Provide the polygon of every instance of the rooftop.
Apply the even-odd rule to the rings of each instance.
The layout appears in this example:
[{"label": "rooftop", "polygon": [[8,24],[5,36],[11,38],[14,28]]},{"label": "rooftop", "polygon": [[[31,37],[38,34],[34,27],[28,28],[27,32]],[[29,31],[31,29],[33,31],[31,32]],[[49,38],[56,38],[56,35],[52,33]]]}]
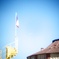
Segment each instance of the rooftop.
[{"label": "rooftop", "polygon": [[43,49],[40,51],[36,53],[31,55],[31,56],[34,55],[42,54],[53,53],[59,53],[59,39],[56,39],[52,41],[52,42],[47,48]]}]

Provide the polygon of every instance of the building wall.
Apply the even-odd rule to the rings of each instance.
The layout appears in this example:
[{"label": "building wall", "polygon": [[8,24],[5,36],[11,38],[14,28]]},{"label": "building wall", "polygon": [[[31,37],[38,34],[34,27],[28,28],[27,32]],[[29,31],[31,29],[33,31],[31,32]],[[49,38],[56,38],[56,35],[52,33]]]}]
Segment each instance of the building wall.
[{"label": "building wall", "polygon": [[44,54],[38,55],[27,57],[27,59],[59,59],[59,53],[57,54],[58,53],[54,54]]},{"label": "building wall", "polygon": [[31,57],[27,57],[27,59],[31,59]]},{"label": "building wall", "polygon": [[57,54],[50,54],[50,59],[59,59],[59,53]]},{"label": "building wall", "polygon": [[31,59],[35,59],[35,56],[32,56]]},{"label": "building wall", "polygon": [[37,59],[37,55],[33,55],[35,56],[31,56],[31,59]]},{"label": "building wall", "polygon": [[43,55],[39,55],[38,54],[37,59],[46,59],[46,55],[44,54]]},{"label": "building wall", "polygon": [[50,54],[48,54],[50,53],[46,54],[46,59],[50,59]]},{"label": "building wall", "polygon": [[27,59],[46,59],[46,55],[42,54],[44,55],[38,55],[27,57]]},{"label": "building wall", "polygon": [[35,55],[34,56],[30,56],[26,58],[28,59],[37,59],[37,56]]}]

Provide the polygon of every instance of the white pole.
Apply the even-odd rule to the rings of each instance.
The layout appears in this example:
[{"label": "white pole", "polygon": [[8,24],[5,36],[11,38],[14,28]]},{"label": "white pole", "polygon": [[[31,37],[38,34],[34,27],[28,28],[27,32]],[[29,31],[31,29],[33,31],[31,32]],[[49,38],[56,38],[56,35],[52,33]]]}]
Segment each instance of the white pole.
[{"label": "white pole", "polygon": [[16,24],[17,18],[18,17],[16,12],[15,17],[15,47],[17,50],[18,53],[18,39],[17,32],[17,28]]},{"label": "white pole", "polygon": [[16,23],[17,11],[15,14],[15,38],[17,34],[17,32],[16,29],[17,31],[16,27]]}]

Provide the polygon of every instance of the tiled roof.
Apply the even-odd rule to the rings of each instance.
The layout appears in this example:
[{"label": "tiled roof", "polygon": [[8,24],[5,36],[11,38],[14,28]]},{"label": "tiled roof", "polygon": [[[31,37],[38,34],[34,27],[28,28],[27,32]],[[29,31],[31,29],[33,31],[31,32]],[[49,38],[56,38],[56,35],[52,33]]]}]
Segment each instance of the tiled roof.
[{"label": "tiled roof", "polygon": [[48,47],[36,53],[31,55],[31,56],[34,55],[42,54],[53,53],[59,53],[59,38],[58,40],[54,40]]}]

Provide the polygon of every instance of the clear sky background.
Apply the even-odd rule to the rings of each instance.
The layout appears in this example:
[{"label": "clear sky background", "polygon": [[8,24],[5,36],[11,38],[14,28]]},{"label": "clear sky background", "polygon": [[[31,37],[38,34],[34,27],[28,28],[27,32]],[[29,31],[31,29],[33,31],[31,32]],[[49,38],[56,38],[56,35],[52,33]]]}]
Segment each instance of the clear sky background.
[{"label": "clear sky background", "polygon": [[[3,51],[3,52],[5,51],[5,47],[4,46],[9,44],[10,43],[14,41],[15,37],[15,12],[19,13],[18,14],[18,15],[20,26],[18,30],[19,46],[19,53],[12,59],[26,59],[26,57],[34,53],[36,53],[36,52],[41,50],[41,48],[45,48],[50,44],[52,43],[52,40],[59,38],[59,1],[57,0],[0,0],[0,49],[4,50]],[[3,59],[4,59],[4,53],[2,55]]]}]

